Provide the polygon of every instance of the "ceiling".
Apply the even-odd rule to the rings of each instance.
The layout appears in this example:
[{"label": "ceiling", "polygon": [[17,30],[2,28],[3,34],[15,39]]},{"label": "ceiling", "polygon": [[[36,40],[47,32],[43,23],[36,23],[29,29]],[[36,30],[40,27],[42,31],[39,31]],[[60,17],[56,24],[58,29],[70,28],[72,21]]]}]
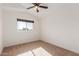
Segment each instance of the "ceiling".
[{"label": "ceiling", "polygon": [[38,14],[35,9],[29,9],[29,10],[25,8],[31,7],[29,6],[33,6],[32,5],[31,3],[2,3],[2,6],[5,8],[7,8],[12,9],[10,8],[14,9],[19,10],[17,11],[22,10],[23,12],[27,12],[33,15],[37,15],[41,18],[46,18],[44,17],[51,16],[52,18],[52,15],[58,15],[58,13],[61,15],[60,13],[65,13],[66,11],[66,13],[70,11],[70,12],[74,12],[75,9],[76,11],[79,10],[79,4],[77,3],[43,3],[43,5],[48,6],[48,9],[44,9],[40,8]]},{"label": "ceiling", "polygon": [[47,3],[43,3],[42,5],[48,6],[48,9],[45,9],[39,8],[39,12],[38,14],[34,8],[33,9],[29,9],[29,10],[25,8],[29,8],[27,7],[34,6],[30,3],[2,3],[2,6],[5,8],[10,8],[14,9],[12,8],[19,10],[24,10],[22,11],[27,12],[33,15],[37,15],[37,13],[40,17],[40,15],[46,13],[48,11],[49,7]]}]

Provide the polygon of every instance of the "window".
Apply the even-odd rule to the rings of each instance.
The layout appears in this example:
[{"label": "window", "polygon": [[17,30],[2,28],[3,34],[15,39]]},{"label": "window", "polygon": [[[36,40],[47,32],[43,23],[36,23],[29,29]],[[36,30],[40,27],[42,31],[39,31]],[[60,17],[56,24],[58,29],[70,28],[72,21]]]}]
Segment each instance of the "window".
[{"label": "window", "polygon": [[34,21],[28,20],[17,19],[17,30],[22,31],[22,30],[25,31],[29,31],[33,29],[33,25]]}]

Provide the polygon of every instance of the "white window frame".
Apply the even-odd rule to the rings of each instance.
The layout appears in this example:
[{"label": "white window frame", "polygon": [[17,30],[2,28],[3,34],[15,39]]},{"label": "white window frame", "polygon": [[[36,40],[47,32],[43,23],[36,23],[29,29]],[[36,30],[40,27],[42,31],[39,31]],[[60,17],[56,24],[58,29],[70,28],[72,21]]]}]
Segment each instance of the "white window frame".
[{"label": "white window frame", "polygon": [[[29,20],[17,19],[17,29],[19,31],[29,31],[33,30],[33,28],[34,21],[30,20]],[[19,26],[18,22],[25,22],[26,23],[26,27],[27,28],[23,29],[18,28]],[[31,26],[32,28],[31,28],[27,26]],[[31,25],[28,25],[29,24]],[[21,26],[22,26],[22,25],[21,24]]]}]

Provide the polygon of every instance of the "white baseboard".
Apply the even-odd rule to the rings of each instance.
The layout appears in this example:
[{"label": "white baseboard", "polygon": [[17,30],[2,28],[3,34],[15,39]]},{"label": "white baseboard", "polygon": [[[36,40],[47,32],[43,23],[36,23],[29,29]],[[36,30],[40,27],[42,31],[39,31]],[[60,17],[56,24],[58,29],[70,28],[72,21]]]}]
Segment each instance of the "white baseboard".
[{"label": "white baseboard", "polygon": [[74,51],[63,47],[54,43],[49,42],[44,40],[40,40],[46,42],[52,45],[54,45],[67,50],[75,53],[79,54],[79,52]]}]

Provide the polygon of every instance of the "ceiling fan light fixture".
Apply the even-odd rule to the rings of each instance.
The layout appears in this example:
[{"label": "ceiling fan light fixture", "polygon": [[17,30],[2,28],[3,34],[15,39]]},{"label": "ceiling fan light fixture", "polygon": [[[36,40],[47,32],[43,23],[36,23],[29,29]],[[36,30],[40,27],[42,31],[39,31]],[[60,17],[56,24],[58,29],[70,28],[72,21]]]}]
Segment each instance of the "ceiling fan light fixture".
[{"label": "ceiling fan light fixture", "polygon": [[36,12],[39,12],[39,7],[37,6],[35,6],[34,9]]},{"label": "ceiling fan light fixture", "polygon": [[35,9],[39,8],[37,7],[39,6],[35,6]]},{"label": "ceiling fan light fixture", "polygon": [[34,11],[35,9],[38,13],[39,12],[39,8],[49,9],[48,8],[47,6],[39,5],[42,3],[33,3],[32,2],[33,6],[26,9],[28,9],[34,8]]}]

